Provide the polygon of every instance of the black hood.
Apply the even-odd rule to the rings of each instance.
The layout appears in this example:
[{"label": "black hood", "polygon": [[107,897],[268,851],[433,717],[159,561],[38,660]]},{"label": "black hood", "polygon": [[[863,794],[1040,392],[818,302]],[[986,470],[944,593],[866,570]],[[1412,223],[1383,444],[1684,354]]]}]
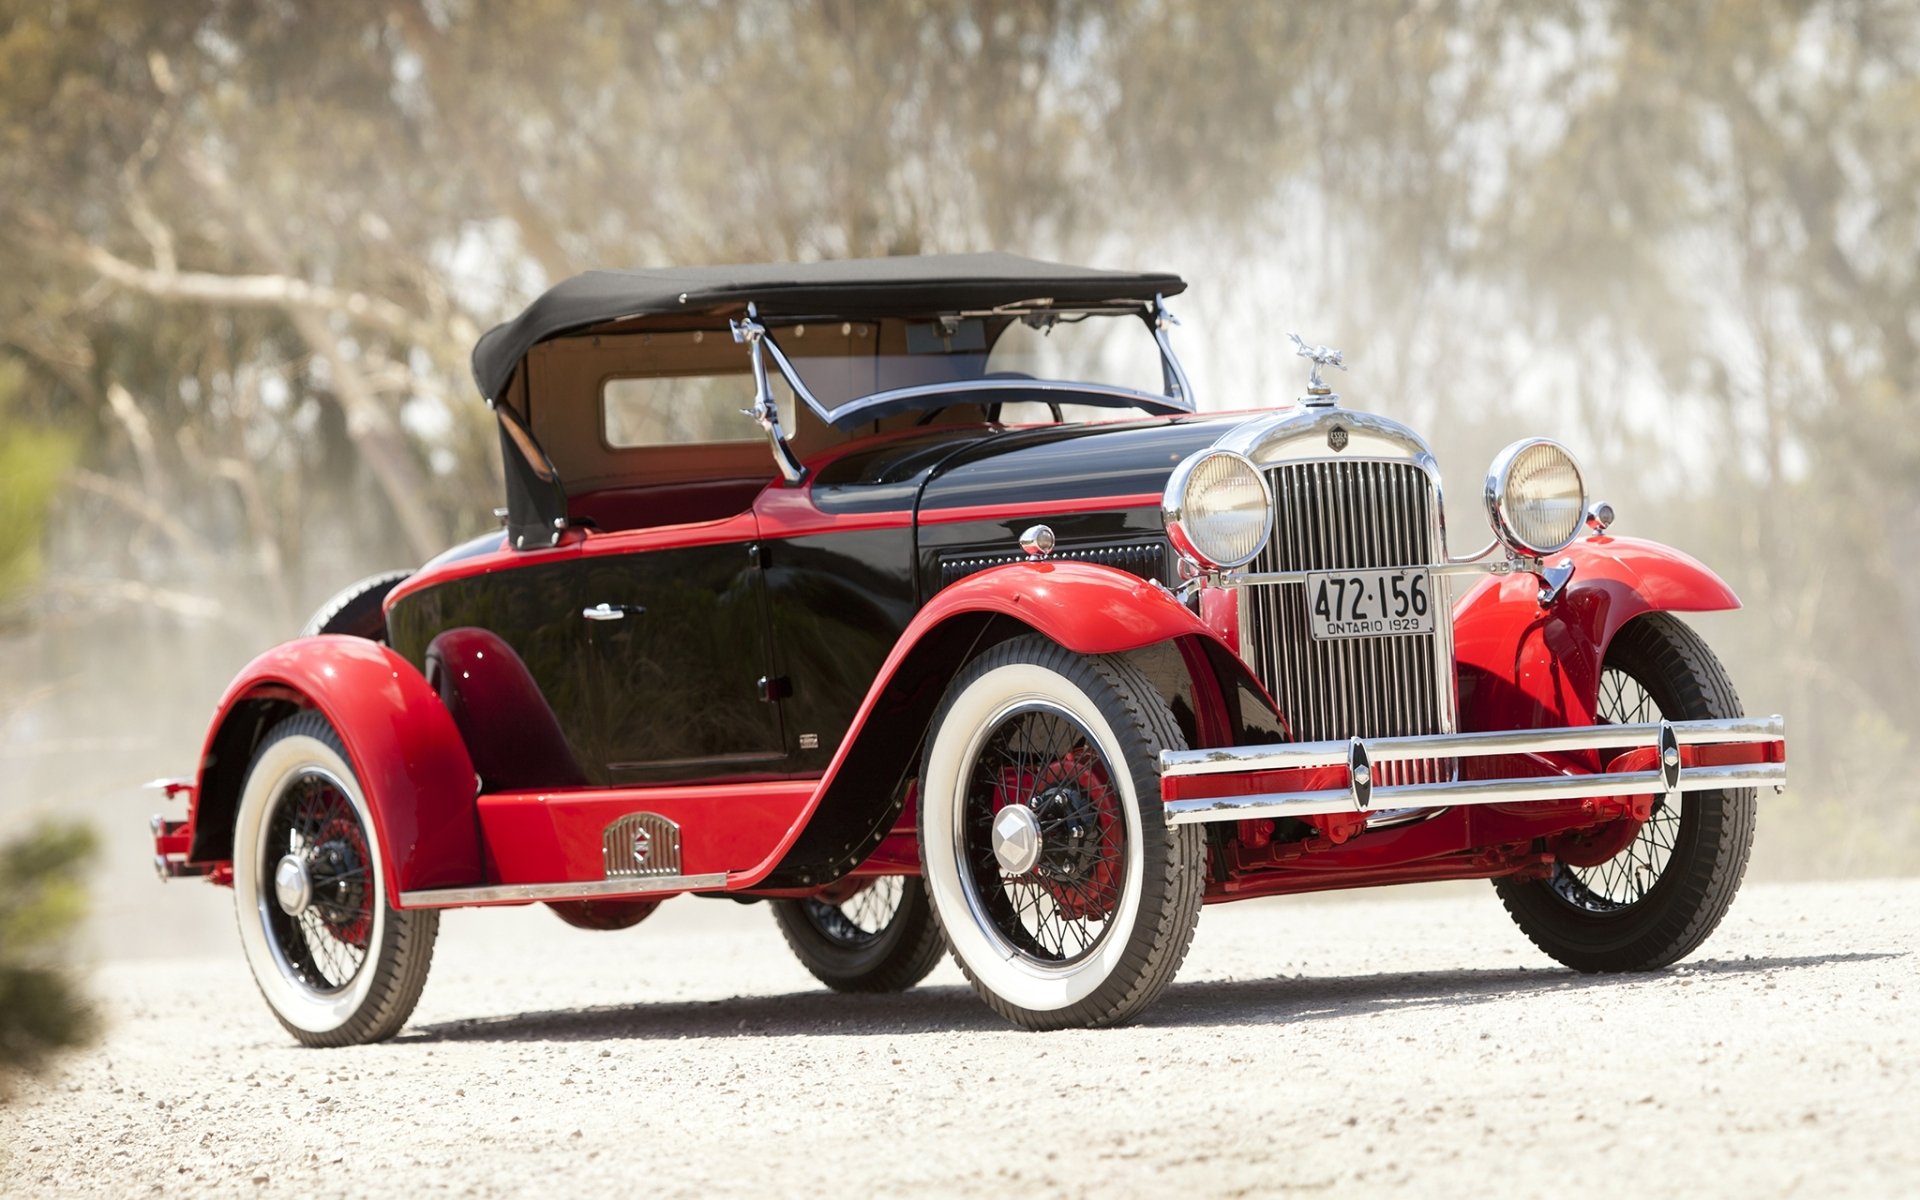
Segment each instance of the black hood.
[{"label": "black hood", "polygon": [[1010,432],[971,443],[945,459],[924,486],[919,507],[922,512],[941,509],[1160,494],[1174,466],[1189,454],[1207,447],[1245,417],[1198,417],[1110,424],[1054,426]]}]

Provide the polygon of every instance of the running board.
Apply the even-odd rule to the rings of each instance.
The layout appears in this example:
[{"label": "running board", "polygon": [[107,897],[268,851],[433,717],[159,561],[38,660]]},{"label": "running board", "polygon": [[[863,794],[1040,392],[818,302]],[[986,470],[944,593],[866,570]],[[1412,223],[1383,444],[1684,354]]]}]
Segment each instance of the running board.
[{"label": "running board", "polygon": [[403,909],[437,908],[582,899],[645,898],[691,891],[723,889],[728,878],[725,872],[705,874],[664,876],[642,876],[582,882],[501,885],[424,890],[401,893],[399,907]]}]

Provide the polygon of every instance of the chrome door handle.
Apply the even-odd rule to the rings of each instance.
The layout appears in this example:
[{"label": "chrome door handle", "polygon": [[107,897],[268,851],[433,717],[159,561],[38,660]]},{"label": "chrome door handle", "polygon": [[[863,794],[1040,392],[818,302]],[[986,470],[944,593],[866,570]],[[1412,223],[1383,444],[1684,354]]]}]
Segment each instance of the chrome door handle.
[{"label": "chrome door handle", "polygon": [[637,615],[645,613],[644,606],[605,603],[605,602],[583,609],[581,614],[583,618],[594,621],[611,621],[624,619],[629,613]]}]

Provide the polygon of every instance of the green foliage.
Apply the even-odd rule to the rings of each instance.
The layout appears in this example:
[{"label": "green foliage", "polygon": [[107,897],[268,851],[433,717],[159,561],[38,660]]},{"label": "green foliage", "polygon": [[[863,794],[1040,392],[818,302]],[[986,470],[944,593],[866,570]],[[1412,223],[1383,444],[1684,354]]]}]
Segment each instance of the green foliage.
[{"label": "green foliage", "polygon": [[95,853],[95,837],[86,826],[48,823],[0,847],[0,1098],[6,1094],[11,1078],[42,1068],[54,1052],[83,1044],[94,1031],[95,1019],[60,961],[67,939],[85,912],[85,899],[79,872]]},{"label": "green foliage", "polygon": [[29,586],[38,578],[42,566],[41,551],[49,508],[78,447],[72,435],[19,422],[11,416],[23,373],[15,364],[0,360],[0,603]]}]

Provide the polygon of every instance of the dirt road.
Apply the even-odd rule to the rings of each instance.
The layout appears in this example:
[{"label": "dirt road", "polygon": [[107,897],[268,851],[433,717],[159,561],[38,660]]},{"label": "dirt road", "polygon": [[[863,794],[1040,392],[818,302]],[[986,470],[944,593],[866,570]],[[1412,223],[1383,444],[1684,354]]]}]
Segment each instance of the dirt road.
[{"label": "dirt road", "polygon": [[[337,1052],[298,1049],[269,1018],[234,947],[218,958],[152,958],[104,963],[92,981],[110,1022],[104,1041],[0,1112],[0,1195],[394,1195],[1035,1195],[1911,1195],[1920,1192],[1920,881],[1750,887],[1698,960],[1658,977],[1592,978],[1561,972],[1530,949],[1485,888],[1413,889],[1391,899],[1270,901],[1208,909],[1182,979],[1140,1025],[1109,1031],[1032,1035],[1001,1026],[947,965],[906,996],[850,999],[812,985],[760,909],[682,899],[628,933],[576,932],[539,909],[449,915],[429,988],[409,1030],[389,1044]],[[227,893],[172,887],[167,903],[218,911]]]}]

